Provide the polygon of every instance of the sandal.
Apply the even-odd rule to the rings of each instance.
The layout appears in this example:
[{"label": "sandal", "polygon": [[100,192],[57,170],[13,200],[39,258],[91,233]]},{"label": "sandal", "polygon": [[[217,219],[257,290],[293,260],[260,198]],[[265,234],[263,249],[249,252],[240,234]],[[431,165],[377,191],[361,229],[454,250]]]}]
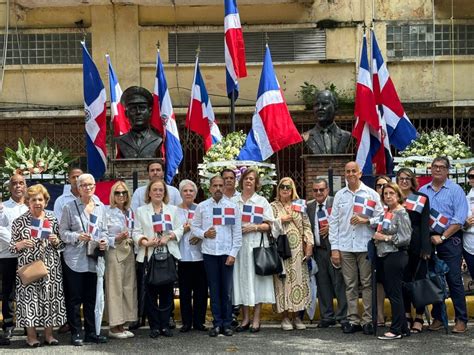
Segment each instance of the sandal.
[{"label": "sandal", "polygon": [[406,318],[408,325],[408,329],[412,329],[414,321],[412,317],[406,317]]},{"label": "sandal", "polygon": [[[423,331],[423,327],[424,321],[422,318],[415,318],[412,324],[410,329],[411,333],[415,334],[419,334],[420,333]],[[415,325],[417,323],[418,323],[422,326],[420,328],[416,328]]]}]

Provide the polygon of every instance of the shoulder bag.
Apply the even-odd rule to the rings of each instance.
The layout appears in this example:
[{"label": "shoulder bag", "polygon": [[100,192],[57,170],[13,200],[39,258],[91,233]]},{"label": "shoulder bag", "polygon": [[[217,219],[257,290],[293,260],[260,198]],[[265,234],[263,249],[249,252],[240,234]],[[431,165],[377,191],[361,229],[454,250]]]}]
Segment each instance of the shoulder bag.
[{"label": "shoulder bag", "polygon": [[147,276],[147,284],[154,286],[160,286],[173,283],[178,279],[175,260],[169,251],[167,246],[159,248],[155,248],[148,263]]},{"label": "shoulder bag", "polygon": [[255,274],[262,276],[267,276],[281,273],[283,270],[282,262],[278,253],[277,246],[275,243],[274,238],[269,238],[269,246],[267,247],[264,246],[264,235],[265,234],[261,233],[261,237],[260,246],[253,248],[253,256],[255,267]]},{"label": "shoulder bag", "polygon": [[44,264],[43,260],[39,259],[23,266],[18,269],[17,273],[20,278],[23,285],[28,285],[34,282],[47,276],[48,275],[48,271],[45,264]]},{"label": "shoulder bag", "polygon": [[[443,281],[440,279],[441,275],[429,275],[428,268],[427,264],[427,273],[425,278],[405,283],[404,286],[407,290],[411,298],[413,305],[417,308],[425,307],[427,305],[439,303],[443,301],[444,299]],[[422,260],[420,260],[417,267],[415,274],[417,274]],[[427,260],[424,261],[428,264]]]}]

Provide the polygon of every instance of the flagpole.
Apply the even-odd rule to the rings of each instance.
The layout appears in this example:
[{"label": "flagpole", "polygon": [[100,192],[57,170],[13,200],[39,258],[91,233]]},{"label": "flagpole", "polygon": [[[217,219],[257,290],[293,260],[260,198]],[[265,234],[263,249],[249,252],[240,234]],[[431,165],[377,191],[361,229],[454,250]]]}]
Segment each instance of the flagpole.
[{"label": "flagpole", "polygon": [[230,109],[231,127],[230,131],[231,133],[235,132],[236,128],[235,127],[235,91],[234,89],[231,93],[230,100]]},{"label": "flagpole", "polygon": [[[194,95],[194,91],[193,93],[194,88],[194,84],[196,80],[197,68],[200,50],[200,46],[199,44],[196,50],[196,57],[194,74],[193,79],[193,85],[191,89],[190,98],[190,102],[188,110],[188,113],[191,114],[192,110]],[[187,127],[186,134],[186,144],[188,144],[189,140],[189,133],[190,129],[191,128]],[[185,122],[185,126],[186,126],[188,122]],[[183,155],[185,154],[183,151]],[[186,119],[187,121],[187,116]],[[183,159],[184,161],[184,156]]]}]

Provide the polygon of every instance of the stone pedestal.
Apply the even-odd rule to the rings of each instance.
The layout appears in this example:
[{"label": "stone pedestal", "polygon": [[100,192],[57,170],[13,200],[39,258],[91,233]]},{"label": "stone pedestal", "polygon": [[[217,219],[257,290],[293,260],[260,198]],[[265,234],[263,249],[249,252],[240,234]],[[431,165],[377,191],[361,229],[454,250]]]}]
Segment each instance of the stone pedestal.
[{"label": "stone pedestal", "polygon": [[159,158],[137,158],[135,159],[111,159],[110,162],[112,177],[116,179],[132,180],[134,172],[136,172],[138,176],[138,180],[148,180],[148,176],[147,167],[150,162],[155,162],[159,161],[163,162],[163,160]]},{"label": "stone pedestal", "polygon": [[304,176],[306,184],[305,188],[306,196],[305,194],[307,200],[311,200],[313,195],[312,190],[312,183],[316,178],[321,177],[328,179],[329,171],[331,168],[334,179],[333,179],[333,186],[329,180],[332,195],[333,194],[345,185],[344,180],[344,167],[347,162],[354,160],[354,154],[329,154],[325,155],[315,154],[302,155],[304,162]]}]

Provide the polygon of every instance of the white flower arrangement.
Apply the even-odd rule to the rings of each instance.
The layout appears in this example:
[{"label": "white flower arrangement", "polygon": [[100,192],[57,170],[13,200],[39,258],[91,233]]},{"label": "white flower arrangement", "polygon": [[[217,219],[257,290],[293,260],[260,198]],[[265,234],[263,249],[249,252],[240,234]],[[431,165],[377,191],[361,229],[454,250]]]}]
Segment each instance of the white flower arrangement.
[{"label": "white flower arrangement", "polygon": [[38,146],[32,138],[27,147],[23,141],[19,138],[17,151],[15,151],[10,148],[5,148],[4,166],[0,170],[4,177],[8,177],[15,173],[23,175],[40,174],[45,173],[59,175],[67,173],[70,164],[74,159],[67,154],[62,152],[57,149],[52,147],[48,147],[47,141],[45,138]]},{"label": "white flower arrangement", "polygon": [[258,193],[269,199],[272,197],[273,189],[276,184],[276,172],[275,165],[269,163],[249,161],[241,161],[235,160],[246,140],[246,135],[241,131],[230,133],[224,137],[221,142],[215,144],[208,150],[203,159],[203,163],[198,165],[201,187],[208,196],[209,182],[210,178],[220,173],[225,168],[231,169],[236,173],[237,181],[239,180],[241,175],[247,168],[251,167],[257,170],[259,174],[261,189]]}]

